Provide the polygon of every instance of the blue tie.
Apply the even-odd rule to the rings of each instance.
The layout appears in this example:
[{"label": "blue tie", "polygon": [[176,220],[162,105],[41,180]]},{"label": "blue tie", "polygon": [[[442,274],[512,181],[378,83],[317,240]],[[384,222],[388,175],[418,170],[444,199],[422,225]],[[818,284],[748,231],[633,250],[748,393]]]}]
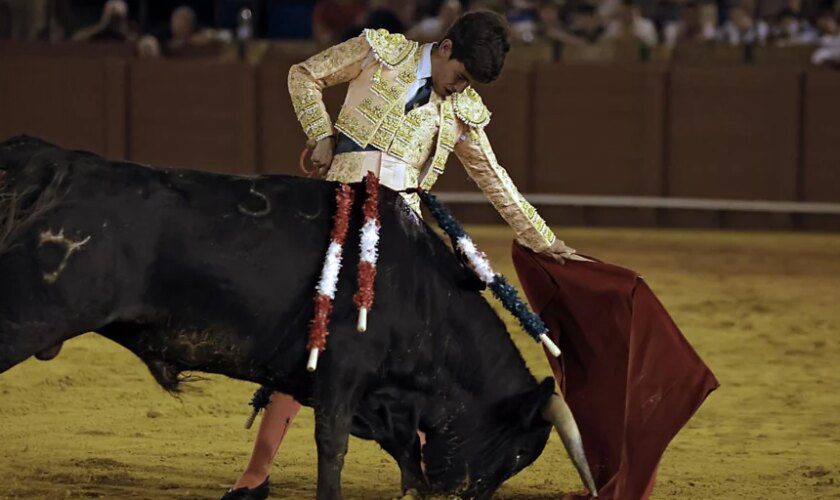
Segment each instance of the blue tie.
[{"label": "blue tie", "polygon": [[417,92],[407,103],[405,107],[404,113],[408,113],[412,109],[416,107],[422,106],[429,102],[432,90],[432,78],[426,78],[424,84],[419,88]]}]

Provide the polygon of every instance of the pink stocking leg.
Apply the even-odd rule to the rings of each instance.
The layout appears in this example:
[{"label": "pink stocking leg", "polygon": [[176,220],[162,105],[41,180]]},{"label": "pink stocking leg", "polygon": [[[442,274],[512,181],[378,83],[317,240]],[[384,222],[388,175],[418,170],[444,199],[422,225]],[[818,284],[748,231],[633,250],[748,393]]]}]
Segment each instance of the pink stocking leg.
[{"label": "pink stocking leg", "polygon": [[271,394],[270,403],[264,411],[250,460],[246,469],[235,484],[234,488],[246,487],[254,488],[260,485],[269,474],[273,460],[281,444],[292,421],[299,411],[301,405],[290,396],[279,392],[275,392]]}]

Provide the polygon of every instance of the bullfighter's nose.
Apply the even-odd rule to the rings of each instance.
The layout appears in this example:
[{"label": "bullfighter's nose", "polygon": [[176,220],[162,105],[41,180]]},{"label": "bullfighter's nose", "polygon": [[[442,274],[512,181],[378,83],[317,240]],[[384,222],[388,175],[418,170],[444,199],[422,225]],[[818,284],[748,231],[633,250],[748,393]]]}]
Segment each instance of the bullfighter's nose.
[{"label": "bullfighter's nose", "polygon": [[54,359],[59,353],[63,345],[63,342],[59,342],[59,343],[49,348],[43,350],[35,354],[36,358],[42,361],[46,361]]}]

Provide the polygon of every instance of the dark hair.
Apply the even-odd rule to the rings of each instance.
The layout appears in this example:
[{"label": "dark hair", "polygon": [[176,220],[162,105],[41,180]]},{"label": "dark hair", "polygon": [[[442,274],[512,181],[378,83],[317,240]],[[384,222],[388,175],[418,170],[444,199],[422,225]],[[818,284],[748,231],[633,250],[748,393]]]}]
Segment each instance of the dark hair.
[{"label": "dark hair", "polygon": [[510,48],[507,25],[502,17],[492,11],[477,11],[462,15],[448,31],[444,38],[452,41],[452,52],[451,57],[463,63],[466,70],[475,80],[481,83],[488,83],[494,81],[501,73],[505,57]]}]

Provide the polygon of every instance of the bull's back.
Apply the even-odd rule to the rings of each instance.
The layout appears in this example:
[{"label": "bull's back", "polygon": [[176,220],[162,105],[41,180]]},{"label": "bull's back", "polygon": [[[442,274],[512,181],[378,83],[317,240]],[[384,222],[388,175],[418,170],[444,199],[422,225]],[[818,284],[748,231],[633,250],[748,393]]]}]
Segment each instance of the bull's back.
[{"label": "bull's back", "polygon": [[[23,304],[19,290],[29,287],[33,296],[46,297],[65,309],[79,333],[117,321],[144,321],[164,325],[174,333],[183,330],[221,332],[248,338],[256,361],[266,360],[279,349],[304,353],[305,333],[313,313],[312,300],[330,236],[335,208],[335,183],[288,176],[245,177],[109,162],[93,154],[65,150],[32,138],[21,137],[0,144],[0,165],[12,190],[43,189],[60,177],[54,206],[15,238],[25,243],[14,258],[0,254],[0,272],[17,276],[16,291],[9,287],[0,310],[38,317],[40,304]],[[443,312],[455,302],[467,300],[465,308],[480,316],[494,315],[485,304],[477,311],[476,298],[457,288],[455,275],[461,271],[447,248],[406,206],[398,194],[384,189],[380,198],[381,234],[379,270],[371,328],[405,332],[395,340],[410,343],[418,336],[447,335],[428,329],[439,326]],[[358,187],[332,319],[335,328],[350,327],[356,318],[352,295],[355,291],[363,190]],[[40,239],[45,230],[81,244],[52,283],[44,281],[44,264],[38,254]]]}]

